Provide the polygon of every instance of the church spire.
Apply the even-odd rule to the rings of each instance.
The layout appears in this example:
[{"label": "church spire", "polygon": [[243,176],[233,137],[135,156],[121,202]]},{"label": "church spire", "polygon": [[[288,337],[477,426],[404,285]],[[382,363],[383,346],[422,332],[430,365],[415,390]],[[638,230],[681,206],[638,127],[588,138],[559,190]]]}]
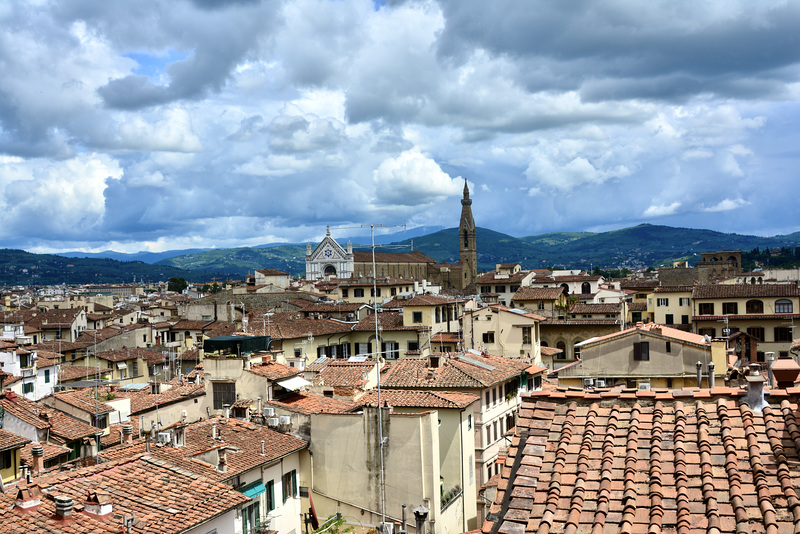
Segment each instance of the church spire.
[{"label": "church spire", "polygon": [[463,192],[461,217],[459,226],[460,262],[462,266],[464,275],[462,288],[475,282],[477,278],[477,259],[476,228],[471,208],[472,200],[469,195],[469,187],[466,178]]}]

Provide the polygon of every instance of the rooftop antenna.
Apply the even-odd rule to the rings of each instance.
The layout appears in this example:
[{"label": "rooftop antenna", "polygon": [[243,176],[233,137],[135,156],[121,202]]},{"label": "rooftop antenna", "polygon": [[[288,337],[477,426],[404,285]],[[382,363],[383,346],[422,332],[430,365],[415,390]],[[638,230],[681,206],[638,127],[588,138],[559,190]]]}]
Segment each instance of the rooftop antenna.
[{"label": "rooftop antenna", "polygon": [[373,285],[373,309],[375,329],[375,334],[377,370],[377,393],[380,467],[381,509],[381,523],[384,524],[386,519],[385,508],[385,483],[384,460],[384,448],[387,438],[384,438],[382,428],[381,384],[381,367],[385,357],[381,355],[379,331],[379,318],[377,300],[377,276],[375,256],[375,243],[374,234],[375,228],[401,227],[405,230],[406,226],[405,222],[401,225],[390,225],[378,224],[362,225],[350,228],[370,228],[372,263]]}]

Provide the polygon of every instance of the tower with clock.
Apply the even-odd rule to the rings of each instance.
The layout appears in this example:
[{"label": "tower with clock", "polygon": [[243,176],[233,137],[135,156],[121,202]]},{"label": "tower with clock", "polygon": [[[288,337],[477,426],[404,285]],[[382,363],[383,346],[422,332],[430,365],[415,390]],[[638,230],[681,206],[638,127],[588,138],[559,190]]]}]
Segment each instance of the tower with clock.
[{"label": "tower with clock", "polygon": [[348,278],[352,276],[354,267],[354,256],[351,243],[348,242],[346,250],[332,238],[328,226],[325,238],[312,250],[310,242],[307,246],[306,257],[306,280],[317,280],[335,278]]}]

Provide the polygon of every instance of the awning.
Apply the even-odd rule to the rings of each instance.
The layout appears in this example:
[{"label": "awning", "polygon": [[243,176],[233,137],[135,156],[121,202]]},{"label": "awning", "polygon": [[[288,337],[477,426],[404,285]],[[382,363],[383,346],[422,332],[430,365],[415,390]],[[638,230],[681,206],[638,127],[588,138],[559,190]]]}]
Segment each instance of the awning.
[{"label": "awning", "polygon": [[239,490],[243,494],[252,499],[266,492],[265,484],[260,480],[246,486]]},{"label": "awning", "polygon": [[117,362],[115,366],[119,369],[127,369],[127,364],[124,362]]},{"label": "awning", "polygon": [[288,379],[281,381],[277,382],[278,385],[289,390],[296,391],[311,384],[311,382],[307,380],[300,376],[295,376]]}]

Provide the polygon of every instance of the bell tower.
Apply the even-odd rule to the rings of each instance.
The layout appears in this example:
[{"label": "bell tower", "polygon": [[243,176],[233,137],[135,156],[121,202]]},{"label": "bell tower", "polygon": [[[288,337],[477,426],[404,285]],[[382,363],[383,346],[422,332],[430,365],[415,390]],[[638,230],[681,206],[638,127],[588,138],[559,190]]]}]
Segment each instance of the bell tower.
[{"label": "bell tower", "polygon": [[469,190],[466,178],[463,193],[463,197],[461,201],[462,207],[459,229],[459,239],[460,261],[463,267],[464,278],[462,281],[462,288],[476,281],[477,277],[477,259],[476,228],[471,208],[472,201],[469,195]]}]

